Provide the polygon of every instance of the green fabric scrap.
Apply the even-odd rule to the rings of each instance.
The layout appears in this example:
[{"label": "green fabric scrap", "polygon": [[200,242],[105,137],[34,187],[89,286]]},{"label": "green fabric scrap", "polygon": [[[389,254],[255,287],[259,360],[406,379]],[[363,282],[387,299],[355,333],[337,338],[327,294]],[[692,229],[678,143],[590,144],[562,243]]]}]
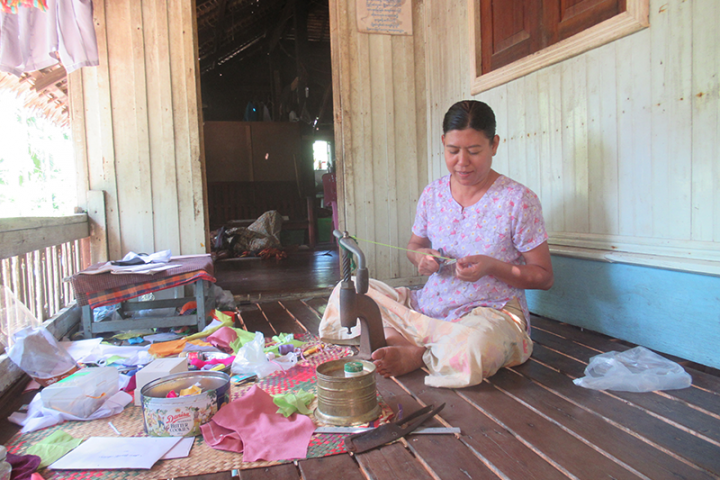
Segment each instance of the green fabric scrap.
[{"label": "green fabric scrap", "polygon": [[228,345],[232,348],[234,355],[247,343],[252,342],[255,338],[255,333],[244,330],[243,329],[233,328],[233,329],[237,334],[237,338]]},{"label": "green fabric scrap", "polygon": [[26,454],[38,455],[42,459],[39,468],[45,468],[56,461],[81,444],[84,441],[81,439],[77,439],[62,431],[58,430],[46,438],[33,445],[26,450]]},{"label": "green fabric scrap", "polygon": [[105,360],[105,366],[109,366],[113,364],[124,364],[124,363],[127,359],[128,358],[123,356],[117,355],[112,355]]},{"label": "green fabric scrap", "polygon": [[119,333],[111,337],[112,338],[122,340],[127,340],[131,338],[140,337],[153,334],[152,330],[134,330],[130,331]]},{"label": "green fabric scrap", "polygon": [[273,395],[273,402],[279,407],[276,413],[280,413],[287,417],[288,417],[297,411],[298,412],[305,415],[309,415],[312,412],[306,407],[312,402],[316,395],[301,389],[296,393],[290,392],[283,394]]}]

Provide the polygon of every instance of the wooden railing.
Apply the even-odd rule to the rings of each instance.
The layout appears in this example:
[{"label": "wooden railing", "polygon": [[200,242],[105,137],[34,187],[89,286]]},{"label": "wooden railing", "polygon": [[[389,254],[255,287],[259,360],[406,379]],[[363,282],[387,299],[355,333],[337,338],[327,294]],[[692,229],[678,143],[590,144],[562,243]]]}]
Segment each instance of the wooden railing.
[{"label": "wooden railing", "polygon": [[90,264],[89,246],[89,227],[87,213],[64,217],[41,217],[0,219],[0,283],[13,291],[17,298],[41,321],[52,317],[75,299],[70,283],[62,281]]},{"label": "wooden railing", "polygon": [[[0,284],[8,288],[57,339],[64,336],[79,324],[79,309],[73,304],[74,294],[70,284],[64,280],[78,271],[87,267],[90,262],[89,225],[87,213],[64,217],[45,217],[0,219]],[[5,355],[4,346],[0,343],[0,394],[10,396],[25,374]]]}]

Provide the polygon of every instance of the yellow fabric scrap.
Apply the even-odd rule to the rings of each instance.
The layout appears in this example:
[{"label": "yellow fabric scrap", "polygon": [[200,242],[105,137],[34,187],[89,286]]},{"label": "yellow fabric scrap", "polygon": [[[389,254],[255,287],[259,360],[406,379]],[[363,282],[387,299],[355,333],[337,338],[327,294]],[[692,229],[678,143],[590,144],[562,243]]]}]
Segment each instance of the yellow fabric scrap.
[{"label": "yellow fabric scrap", "polygon": [[181,339],[165,342],[154,343],[149,347],[148,352],[152,355],[157,358],[170,356],[177,355],[182,352],[187,342],[187,338],[181,338]]},{"label": "yellow fabric scrap", "polygon": [[213,333],[219,329],[223,327],[233,327],[234,323],[234,318],[225,314],[219,310],[215,310],[214,316],[221,324],[211,328],[207,328],[202,331],[192,335],[185,337],[189,340],[194,340],[208,337]]},{"label": "yellow fabric scrap", "polygon": [[202,393],[202,391],[201,387],[196,384],[188,388],[182,389],[180,391],[179,395],[181,396],[185,396],[196,395]]}]

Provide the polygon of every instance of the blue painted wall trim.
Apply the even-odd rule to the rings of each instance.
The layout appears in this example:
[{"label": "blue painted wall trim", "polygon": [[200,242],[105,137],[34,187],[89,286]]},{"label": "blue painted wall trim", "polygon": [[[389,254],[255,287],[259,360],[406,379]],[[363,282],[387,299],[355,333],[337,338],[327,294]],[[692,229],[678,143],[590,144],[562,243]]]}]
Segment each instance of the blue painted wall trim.
[{"label": "blue painted wall trim", "polygon": [[552,256],[555,284],[549,291],[526,291],[530,310],[535,314],[599,332],[656,350],[716,368],[720,367],[720,277],[688,273],[634,265],[616,264],[558,256]]}]

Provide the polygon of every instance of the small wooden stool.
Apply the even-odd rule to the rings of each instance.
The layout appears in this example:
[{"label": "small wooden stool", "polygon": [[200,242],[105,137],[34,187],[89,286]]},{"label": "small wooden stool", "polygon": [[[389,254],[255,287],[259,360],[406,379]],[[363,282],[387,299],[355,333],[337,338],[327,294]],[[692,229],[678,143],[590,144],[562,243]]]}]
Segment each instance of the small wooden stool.
[{"label": "small wooden stool", "polygon": [[[140,274],[115,274],[109,273],[89,274],[92,270],[96,270],[106,264],[96,264],[74,275],[71,280],[78,304],[82,310],[82,325],[85,338],[92,338],[94,334],[139,329],[185,326],[197,326],[199,331],[205,328],[207,317],[215,310],[215,297],[209,294],[211,284],[215,282],[212,259],[208,256],[174,257],[169,263],[178,265],[177,267],[150,275]],[[181,307],[191,301],[195,301],[197,306],[196,313],[191,315],[157,316],[150,315],[139,318],[93,322],[93,309],[104,306],[119,304],[121,313],[164,308]],[[189,284],[193,285],[194,293],[192,297],[134,302],[127,301],[150,293]]]}]

